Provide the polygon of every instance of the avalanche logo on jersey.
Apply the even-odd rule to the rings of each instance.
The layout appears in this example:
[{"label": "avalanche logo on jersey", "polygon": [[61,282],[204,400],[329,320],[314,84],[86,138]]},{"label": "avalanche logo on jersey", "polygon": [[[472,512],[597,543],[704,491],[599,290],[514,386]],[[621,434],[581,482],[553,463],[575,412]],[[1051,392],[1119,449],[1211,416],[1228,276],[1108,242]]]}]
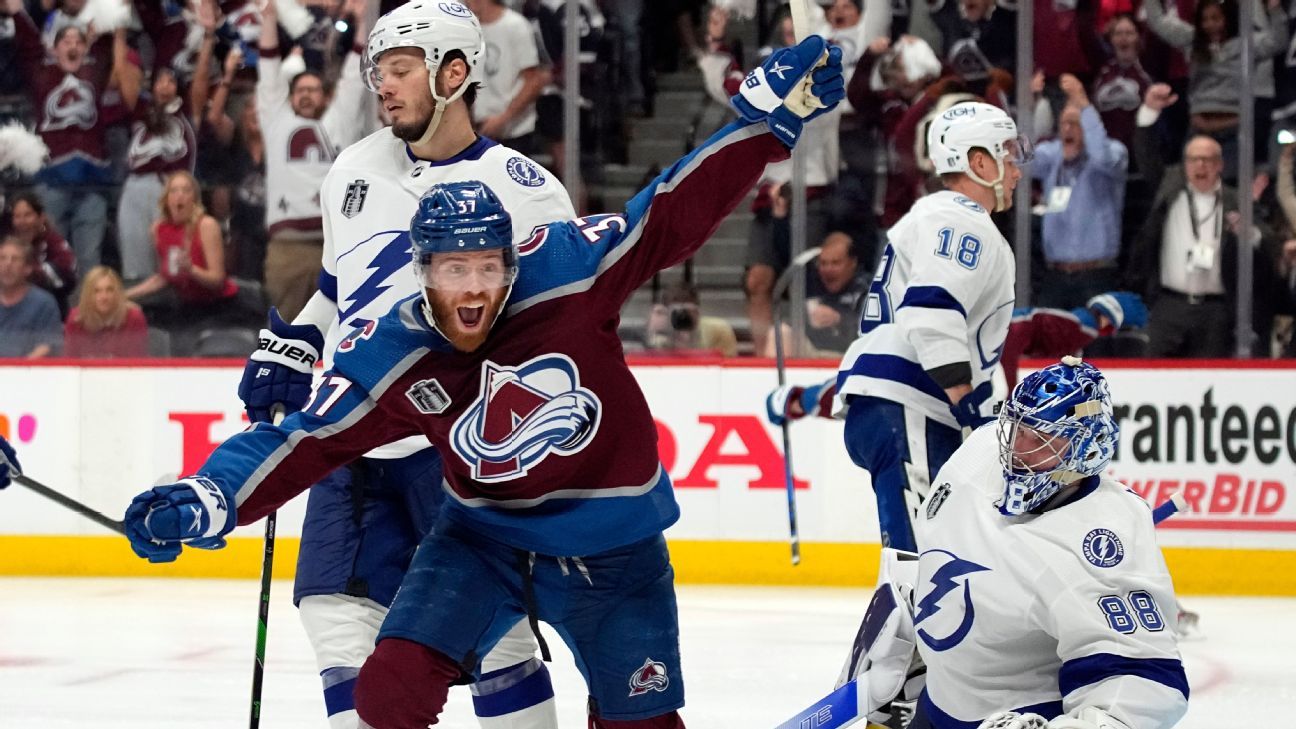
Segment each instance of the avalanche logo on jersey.
[{"label": "avalanche logo on jersey", "polygon": [[641,667],[634,672],[629,681],[630,691],[628,696],[632,697],[644,694],[651,690],[662,692],[666,690],[669,684],[669,679],[665,664],[653,660],[649,657]]},{"label": "avalanche logo on jersey", "polygon": [[537,357],[517,367],[502,366],[488,360],[483,364],[480,395],[451,427],[451,446],[458,456],[472,467],[473,479],[482,482],[500,482],[520,478],[550,454],[565,456],[578,452],[591,442],[601,422],[601,403],[593,392],[580,386],[579,373],[572,361],[563,354],[549,354]]},{"label": "avalanche logo on jersey", "polygon": [[1083,543],[1083,554],[1088,561],[1096,566],[1104,568],[1114,567],[1123,560],[1124,552],[1123,545],[1118,537],[1113,531],[1103,528],[1097,528],[1090,531],[1085,537]]},{"label": "avalanche logo on jersey", "polygon": [[528,187],[541,187],[545,182],[545,178],[539,167],[527,158],[520,156],[516,156],[509,159],[506,163],[506,171],[513,180],[519,184]]},{"label": "avalanche logo on jersey", "polygon": [[[952,553],[944,550],[928,550],[921,554],[922,566],[921,573],[930,574],[927,591],[916,605],[914,624],[916,628],[925,621],[940,615],[925,627],[917,629],[917,636],[934,651],[946,651],[958,645],[967,635],[975,618],[969,575],[990,569],[973,562],[961,559]],[[960,582],[958,578],[962,578],[962,610],[948,601],[942,606],[942,599],[952,592],[957,592]],[[933,563],[941,561],[946,556],[949,560],[933,571],[927,568]]]}]

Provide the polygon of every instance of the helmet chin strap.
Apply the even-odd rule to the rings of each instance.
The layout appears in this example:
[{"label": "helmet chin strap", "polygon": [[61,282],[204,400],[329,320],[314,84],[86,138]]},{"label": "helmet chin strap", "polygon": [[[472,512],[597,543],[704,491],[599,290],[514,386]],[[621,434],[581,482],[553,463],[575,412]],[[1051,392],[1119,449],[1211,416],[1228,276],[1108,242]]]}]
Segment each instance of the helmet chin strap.
[{"label": "helmet chin strap", "polygon": [[967,171],[967,176],[975,182],[994,191],[995,197],[995,203],[994,212],[1001,212],[1007,209],[1007,200],[1005,196],[1003,182],[1005,177],[1006,169],[1001,160],[996,159],[997,171],[997,177],[992,181],[986,181],[981,178],[969,167]]},{"label": "helmet chin strap", "polygon": [[412,146],[422,146],[428,144],[438,128],[444,112],[448,105],[461,97],[466,91],[469,85],[467,79],[460,86],[450,97],[441,97],[436,88],[436,78],[439,68],[439,64],[435,65],[429,63],[429,87],[435,103],[435,110],[422,136]]}]

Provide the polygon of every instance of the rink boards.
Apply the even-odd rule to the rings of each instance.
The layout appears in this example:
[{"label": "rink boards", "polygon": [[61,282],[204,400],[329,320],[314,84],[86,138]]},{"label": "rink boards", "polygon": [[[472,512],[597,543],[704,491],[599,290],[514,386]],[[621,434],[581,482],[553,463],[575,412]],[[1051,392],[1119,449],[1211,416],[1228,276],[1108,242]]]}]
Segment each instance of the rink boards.
[{"label": "rink boards", "polygon": [[[675,484],[683,517],[668,533],[680,581],[749,584],[864,585],[876,579],[876,516],[867,475],[852,464],[841,446],[841,423],[823,420],[798,422],[791,430],[803,555],[801,566],[790,566],[781,434],[763,418],[763,398],[777,380],[769,361],[640,360],[633,366],[657,418],[660,455]],[[1158,535],[1181,593],[1296,595],[1296,366],[1221,361],[1149,365],[1131,362],[1100,363],[1110,378],[1123,440],[1111,472],[1154,503],[1182,490],[1190,510],[1163,524]],[[105,363],[88,366],[68,360],[33,366],[11,360],[0,366],[0,431],[16,445],[27,475],[117,519],[135,492],[196,469],[217,442],[247,426],[235,394],[242,363],[180,360]],[[222,553],[187,552],[177,564],[159,567],[135,559],[121,538],[17,485],[0,494],[0,575],[131,575],[205,577],[255,576],[261,565],[261,525],[241,528]],[[276,574],[289,577],[294,566],[304,496],[280,511]],[[834,363],[808,362],[791,366],[789,381],[810,384],[832,375]]]}]

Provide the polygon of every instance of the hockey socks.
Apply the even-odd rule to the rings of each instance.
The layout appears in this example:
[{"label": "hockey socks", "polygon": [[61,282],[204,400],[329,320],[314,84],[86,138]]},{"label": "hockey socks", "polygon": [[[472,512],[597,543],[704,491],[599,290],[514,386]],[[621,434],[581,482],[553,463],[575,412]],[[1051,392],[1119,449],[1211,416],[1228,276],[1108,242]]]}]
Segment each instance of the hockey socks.
[{"label": "hockey socks", "polygon": [[539,659],[532,658],[515,665],[485,673],[471,687],[474,709],[482,729],[529,729],[533,727],[557,727],[554,693],[547,668]]}]

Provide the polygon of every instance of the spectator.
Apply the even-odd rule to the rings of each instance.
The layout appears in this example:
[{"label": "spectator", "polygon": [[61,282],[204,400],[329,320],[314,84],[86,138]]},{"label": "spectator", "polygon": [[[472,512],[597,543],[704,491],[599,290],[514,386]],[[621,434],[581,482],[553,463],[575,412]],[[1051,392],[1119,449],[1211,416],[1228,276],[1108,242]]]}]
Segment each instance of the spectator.
[{"label": "spectator", "polygon": [[66,356],[77,358],[121,358],[144,357],[148,355],[148,327],[141,308],[126,298],[121,278],[112,269],[105,266],[97,266],[86,275],[78,304],[68,316],[64,328]]},{"label": "spectator", "polygon": [[[1237,225],[1238,190],[1222,185],[1223,152],[1219,142],[1205,134],[1194,135],[1183,149],[1183,166],[1165,170],[1151,126],[1162,111],[1178,98],[1162,83],[1149,88],[1139,112],[1135,146],[1142,171],[1157,192],[1148,219],[1135,240],[1126,281],[1127,289],[1144,292],[1144,298],[1150,302],[1149,352],[1152,357],[1227,357],[1233,352],[1234,304],[1239,243]],[[1267,304],[1277,299],[1272,264],[1263,256],[1255,256],[1254,297],[1257,329],[1268,331]],[[1260,231],[1252,230],[1245,237],[1253,248],[1262,242]]]},{"label": "spectator", "polygon": [[1117,288],[1122,216],[1129,154],[1124,144],[1109,138],[1096,108],[1090,104],[1082,83],[1072,74],[1062,74],[1059,83],[1068,100],[1060,116],[1058,138],[1038,144],[1031,170],[1032,177],[1042,182],[1045,201],[1042,242],[1046,270],[1038,290],[1037,304],[1042,307],[1068,309],[1079,306],[1097,294]]},{"label": "spectator", "polygon": [[[902,122],[917,124],[917,119],[906,120],[908,111],[918,101],[924,98],[924,91],[940,76],[941,66],[930,46],[920,38],[907,35],[892,45],[887,37],[875,39],[866,49],[848,86],[848,98],[860,119],[878,135],[886,158],[886,176],[882,184],[879,238],[885,238],[884,230],[895,224],[922,193],[925,177],[917,162],[913,128],[908,130],[909,145],[900,143]],[[870,245],[865,251],[870,265],[875,258]],[[875,69],[880,88],[874,85]]]},{"label": "spectator", "polygon": [[[782,333],[786,356],[826,358],[840,357],[858,337],[861,308],[870,283],[868,274],[859,268],[852,239],[843,232],[837,231],[828,235],[822,243],[815,267],[806,269],[806,333],[800,341],[793,341],[791,327],[784,323]],[[765,356],[776,356],[772,335],[767,342]]]},{"label": "spectator", "polygon": [[226,275],[221,230],[215,219],[206,213],[199,199],[198,185],[191,173],[181,171],[172,174],[167,180],[159,203],[160,217],[151,227],[157,260],[157,272],[126,291],[127,298],[140,302],[148,311],[150,320],[172,326],[188,324],[198,318],[227,316],[239,287]]},{"label": "spectator", "polygon": [[68,243],[50,225],[43,205],[35,193],[20,193],[13,201],[10,213],[10,234],[32,247],[36,263],[30,279],[32,283],[54,295],[61,312],[66,310],[68,300],[77,282],[76,257]]},{"label": "spectator", "polygon": [[[83,33],[89,33],[88,23],[80,17],[87,4],[86,0],[59,0],[54,4],[54,9],[45,17],[41,30],[41,39],[46,48],[54,49],[60,32],[64,27],[75,27]],[[45,9],[51,7],[47,0],[43,0],[41,4]]]},{"label": "spectator", "polygon": [[1072,74],[1087,83],[1093,79],[1093,73],[1106,57],[1098,31],[1099,26],[1097,20],[1099,0],[1035,0],[1033,8],[1033,58],[1037,68],[1043,71],[1047,79],[1060,79],[1063,74]]},{"label": "spectator", "polygon": [[[103,188],[112,181],[99,102],[115,72],[129,65],[124,28],[101,36],[92,45],[78,25],[67,25],[58,31],[52,53],[47,54],[40,41],[38,31],[17,0],[9,0],[8,11],[14,19],[16,56],[25,76],[31,80],[30,90],[37,115],[36,128],[50,151],[50,163],[37,174],[38,191],[56,227],[67,235],[75,250],[79,270],[87,270],[100,262],[108,205]],[[139,89],[123,86],[120,93],[128,107],[133,107]]]},{"label": "spectator", "polygon": [[1135,114],[1147,89],[1152,83],[1152,79],[1144,69],[1139,58],[1139,30],[1132,16],[1124,13],[1116,15],[1108,24],[1105,36],[1112,50],[1111,58],[1099,69],[1092,86],[1092,102],[1097,109],[1109,138],[1119,141],[1128,149],[1132,143],[1135,125]]},{"label": "spectator", "polygon": [[[319,183],[340,150],[361,138],[368,122],[370,105],[360,74],[360,48],[353,48],[343,63],[341,75],[331,98],[325,94],[324,80],[317,73],[306,71],[296,74],[287,85],[282,77],[275,2],[265,4],[259,52],[256,106],[266,146],[266,220],[268,239],[264,273],[266,293],[286,322],[295,318],[315,291],[322,266],[323,235],[318,195]],[[346,0],[357,40],[366,38],[363,0]]]},{"label": "spectator", "polygon": [[57,305],[53,296],[42,289],[32,286],[29,279],[36,262],[31,246],[11,235],[0,241],[0,358],[40,358],[59,353],[63,344]]},{"label": "spectator", "polygon": [[737,355],[737,340],[733,328],[722,318],[701,315],[699,294],[690,284],[680,284],[667,292],[651,311],[646,334],[646,345],[649,350],[679,354],[685,353],[708,354],[732,357]]},{"label": "spectator", "polygon": [[646,116],[651,108],[651,103],[645,92],[644,76],[647,70],[643,60],[642,24],[645,0],[612,0],[608,4],[610,9],[609,20],[616,29],[621,41],[621,62],[617,70],[617,77],[628,113],[635,116]]},{"label": "spectator", "polygon": [[[1241,40],[1239,36],[1238,6],[1236,0],[1201,0],[1197,5],[1194,23],[1190,25],[1177,17],[1164,11],[1161,0],[1146,0],[1144,4],[1150,28],[1169,44],[1189,54],[1190,77],[1187,93],[1191,132],[1211,136],[1223,149],[1225,178],[1235,179],[1237,172],[1237,141],[1241,84]],[[1260,64],[1284,49],[1288,42],[1287,17],[1279,0],[1268,0],[1268,31],[1254,33],[1254,63]],[[1268,141],[1266,133],[1255,147],[1262,157]],[[1271,99],[1274,94],[1271,74],[1268,94]],[[1257,91],[1265,90],[1257,84]]]},{"label": "spectator", "polygon": [[995,0],[959,0],[944,3],[931,16],[931,30],[920,32],[916,29],[910,29],[929,43],[953,72],[969,83],[976,84],[988,81],[992,69],[1015,70],[1016,38],[1016,10],[997,7]]},{"label": "spectator", "polygon": [[533,135],[536,124],[535,102],[544,88],[552,79],[551,70],[540,65],[535,31],[525,17],[505,5],[502,0],[467,0],[467,5],[479,18],[486,47],[485,57],[482,61],[486,79],[472,108],[473,119],[481,136],[496,140],[524,154],[535,152]]},{"label": "spectator", "polygon": [[[214,0],[197,0],[196,20],[192,25],[182,14],[169,18],[158,0],[137,0],[142,20],[156,51],[151,80],[151,94],[130,110],[130,140],[127,154],[129,173],[124,182],[117,208],[117,232],[124,280],[137,282],[154,273],[149,224],[167,174],[180,170],[194,171],[197,143],[194,128],[207,101],[210,88],[209,69],[214,49],[218,13]],[[198,44],[196,61],[191,51]]]}]

